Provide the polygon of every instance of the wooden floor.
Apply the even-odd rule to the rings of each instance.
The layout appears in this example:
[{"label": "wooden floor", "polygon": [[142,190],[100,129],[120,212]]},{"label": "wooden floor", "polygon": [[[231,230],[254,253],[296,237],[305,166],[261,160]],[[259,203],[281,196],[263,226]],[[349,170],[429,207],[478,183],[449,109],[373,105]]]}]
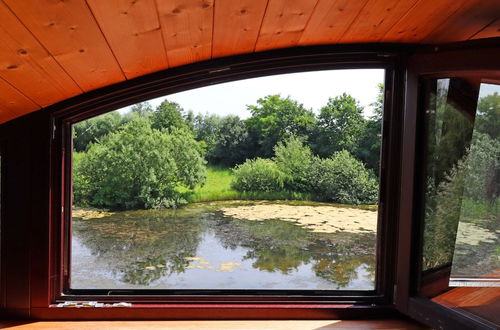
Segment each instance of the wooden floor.
[{"label": "wooden floor", "polygon": [[500,287],[457,287],[432,299],[435,302],[458,311],[464,311],[481,317],[496,324],[500,324]]},{"label": "wooden floor", "polygon": [[271,329],[282,330],[299,329],[303,330],[314,329],[388,329],[428,329],[421,325],[410,320],[364,320],[363,321],[353,320],[302,321],[298,320],[284,321],[77,321],[55,322],[31,322],[9,321],[0,321],[0,328],[23,329],[121,329],[224,329]]}]

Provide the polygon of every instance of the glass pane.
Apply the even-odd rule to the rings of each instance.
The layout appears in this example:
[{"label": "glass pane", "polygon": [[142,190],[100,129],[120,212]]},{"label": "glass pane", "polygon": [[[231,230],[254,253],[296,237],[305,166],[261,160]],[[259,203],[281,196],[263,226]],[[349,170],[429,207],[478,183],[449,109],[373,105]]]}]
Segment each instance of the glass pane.
[{"label": "glass pane", "polygon": [[477,315],[494,322],[500,321],[496,313],[492,313],[500,301],[500,291],[492,287],[500,287],[500,214],[499,209],[500,167],[500,85],[467,78],[451,78],[426,81],[425,109],[426,148],[423,155],[426,167],[424,221],[424,236],[422,256],[423,275],[420,294],[446,306]]},{"label": "glass pane", "polygon": [[72,289],[145,289],[374,290],[375,286],[379,155],[380,151],[384,70],[340,70],[290,74],[251,79],[201,88],[138,104],[75,124],[73,128],[73,197],[70,285]]}]

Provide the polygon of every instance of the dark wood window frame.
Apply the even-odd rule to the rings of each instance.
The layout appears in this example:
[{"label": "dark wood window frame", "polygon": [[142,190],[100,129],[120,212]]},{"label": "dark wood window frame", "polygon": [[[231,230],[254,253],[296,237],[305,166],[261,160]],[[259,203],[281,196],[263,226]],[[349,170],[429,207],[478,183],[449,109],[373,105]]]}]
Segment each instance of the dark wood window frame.
[{"label": "dark wood window frame", "polygon": [[[36,260],[36,267],[43,268],[44,263],[49,266],[47,277],[32,276],[36,305],[30,309],[32,317],[61,319],[76,318],[118,318],[122,319],[157,318],[318,318],[380,317],[392,315],[396,312],[392,305],[395,274],[395,244],[398,201],[390,196],[397,195],[400,187],[398,176],[400,165],[399,160],[401,135],[401,102],[403,79],[401,48],[389,47],[384,51],[370,47],[330,47],[301,48],[230,57],[167,70],[108,87],[65,101],[41,111],[51,125],[50,154],[50,224],[48,232],[51,238],[35,237],[36,243],[48,247],[49,253]],[[379,219],[377,246],[377,290],[372,292],[350,291],[323,292],[319,291],[231,291],[219,292],[208,290],[200,292],[135,291],[133,295],[125,293],[111,296],[92,290],[68,291],[69,230],[71,203],[71,124],[124,106],[177,92],[218,83],[254,77],[285,73],[333,69],[359,69],[363,68],[378,68],[386,70],[386,90],[384,108]],[[122,301],[134,302],[132,308],[116,308],[70,309],[54,307],[56,303],[67,300]]]},{"label": "dark wood window frame", "polygon": [[[444,329],[497,329],[496,325],[470,314],[461,313],[419,296],[422,282],[422,266],[421,262],[423,239],[423,225],[424,187],[422,183],[424,179],[424,160],[415,156],[424,151],[422,140],[425,141],[424,114],[421,108],[424,103],[423,80],[431,78],[437,79],[444,78],[463,77],[486,78],[500,77],[499,44],[500,38],[490,40],[482,40],[475,42],[458,43],[442,47],[431,47],[420,49],[419,52],[410,57],[406,65],[405,83],[406,87],[403,126],[405,131],[403,135],[403,146],[401,184],[407,188],[407,193],[400,195],[399,224],[398,253],[395,298],[395,304],[398,310],[427,325]],[[437,275],[437,280],[443,281],[443,277],[449,276],[449,272],[444,271]]]},{"label": "dark wood window frame", "polygon": [[[422,47],[394,45],[369,45],[306,47],[258,53],[213,60],[155,73],[84,94],[10,121],[0,126],[0,139],[3,145],[2,169],[4,173],[2,201],[3,205],[2,252],[0,291],[1,302],[0,317],[39,319],[295,319],[372,318],[388,317],[402,312],[432,327],[465,328],[488,326],[475,319],[459,314],[417,295],[420,271],[418,263],[421,244],[418,211],[420,191],[417,183],[421,161],[415,154],[420,138],[417,110],[419,80],[421,76],[447,77],[466,74],[477,75],[491,74],[500,76],[499,43],[498,39],[468,42],[442,47]],[[167,299],[161,296],[115,296],[115,300],[137,299],[132,308],[105,308],[71,309],[53,307],[57,301],[73,298],[93,300],[109,299],[96,296],[70,296],[64,293],[64,247],[68,205],[69,178],[70,129],[71,123],[140,101],[214,83],[280,73],[332,69],[377,68],[386,68],[392,74],[386,83],[391,93],[385,97],[384,137],[382,162],[381,211],[384,215],[378,232],[383,244],[378,246],[382,261],[378,265],[384,273],[377,272],[383,283],[377,296],[293,296],[289,295],[219,296],[210,295],[184,296]]]}]

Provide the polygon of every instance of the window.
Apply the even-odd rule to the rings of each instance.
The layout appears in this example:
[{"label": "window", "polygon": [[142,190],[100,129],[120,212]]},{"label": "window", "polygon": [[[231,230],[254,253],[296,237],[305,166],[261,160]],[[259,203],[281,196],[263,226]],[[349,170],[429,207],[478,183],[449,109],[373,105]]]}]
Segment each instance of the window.
[{"label": "window", "polygon": [[474,315],[497,324],[500,320],[493,311],[499,300],[500,266],[499,158],[500,144],[499,136],[500,110],[500,86],[495,81],[466,78],[444,78],[426,80],[425,123],[426,134],[425,171],[425,203],[422,261],[423,268],[421,295],[432,298],[436,302],[464,313]]},{"label": "window", "polygon": [[382,119],[385,69],[359,69],[297,73],[244,80],[191,90],[140,103],[98,116],[76,120],[71,123],[73,140],[72,165],[72,211],[67,245],[70,249],[64,292],[74,298],[82,294],[109,295],[154,293],[159,294],[247,294],[282,295],[292,291],[300,295],[375,296],[382,292],[384,280],[379,272],[387,257],[381,253],[378,213]]}]

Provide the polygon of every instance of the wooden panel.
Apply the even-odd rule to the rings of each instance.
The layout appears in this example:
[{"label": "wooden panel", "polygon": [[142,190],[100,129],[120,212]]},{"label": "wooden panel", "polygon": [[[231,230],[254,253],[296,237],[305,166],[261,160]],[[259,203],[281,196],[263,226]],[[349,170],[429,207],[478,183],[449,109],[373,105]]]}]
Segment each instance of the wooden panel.
[{"label": "wooden panel", "polygon": [[216,0],[215,7],[213,46],[212,57],[218,57],[253,52],[255,48],[261,25],[267,5],[267,0]]},{"label": "wooden panel", "polygon": [[23,93],[30,96],[31,99],[39,105],[46,106],[77,94],[83,92],[60,66],[50,54],[46,51],[26,28],[21,23],[3,2],[0,3],[0,76],[18,89]]},{"label": "wooden panel", "polygon": [[156,5],[154,0],[143,0],[139,1],[121,0],[86,0],[115,55],[125,75],[128,79],[163,69],[166,69],[168,66]]},{"label": "wooden panel", "polygon": [[483,29],[500,15],[500,0],[469,0],[445,22],[439,25],[437,29],[430,34],[424,41],[436,43],[442,43],[466,40],[473,36]]},{"label": "wooden panel", "polygon": [[57,0],[4,0],[6,3],[34,35],[54,57],[83,90],[87,91],[121,81],[126,79],[84,0],[61,1]]},{"label": "wooden panel", "polygon": [[410,319],[405,320],[347,320],[305,321],[301,320],[285,321],[194,321],[90,321],[74,322],[70,321],[64,322],[38,322],[4,321],[0,322],[0,327],[11,327],[15,329],[124,329],[231,329],[274,329],[278,330],[299,329],[368,329],[428,329]]},{"label": "wooden panel", "polygon": [[476,34],[471,37],[471,39],[478,39],[485,38],[500,37],[500,18],[499,18],[484,28]]},{"label": "wooden panel", "polygon": [[268,5],[257,42],[256,49],[258,51],[276,48],[295,46],[298,42],[311,15],[318,0],[270,0]]},{"label": "wooden panel", "polygon": [[177,66],[198,61],[209,59],[211,57],[212,37],[213,11],[213,0],[157,0],[158,9],[160,17],[167,54],[170,66]]},{"label": "wooden panel", "polygon": [[385,42],[404,42],[408,43],[415,42],[420,42],[430,34],[445,21],[454,14],[465,4],[467,0],[421,0],[404,15],[401,20],[392,27],[381,40]]},{"label": "wooden panel", "polygon": [[345,43],[366,42],[376,42],[380,40],[396,22],[412,8],[418,0],[369,0],[351,26],[340,39],[340,42]]},{"label": "wooden panel", "polygon": [[443,294],[432,299],[435,302],[454,309],[461,310],[461,309],[481,317],[497,324],[500,324],[500,317],[499,313],[500,309],[500,287],[458,287],[460,288],[455,288]]},{"label": "wooden panel", "polygon": [[39,109],[40,107],[16,89],[0,78],[0,124],[29,112]]},{"label": "wooden panel", "polygon": [[300,40],[299,44],[304,45],[322,44],[333,43],[337,43],[339,40],[349,28],[367,2],[367,0],[338,0],[334,1],[328,0],[320,0],[316,7],[304,32]]}]

